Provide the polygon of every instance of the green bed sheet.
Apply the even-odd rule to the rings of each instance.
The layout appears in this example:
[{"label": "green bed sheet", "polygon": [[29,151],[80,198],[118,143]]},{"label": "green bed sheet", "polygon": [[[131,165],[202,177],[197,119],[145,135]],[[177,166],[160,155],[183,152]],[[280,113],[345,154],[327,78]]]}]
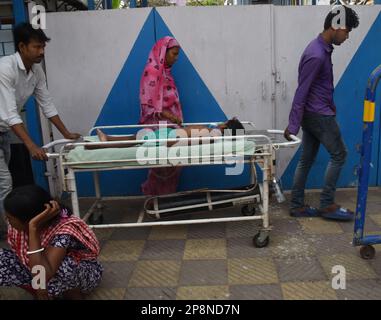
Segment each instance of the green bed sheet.
[{"label": "green bed sheet", "polygon": [[[177,146],[167,147],[163,145],[153,147],[152,143],[144,145],[120,148],[107,148],[91,150],[86,150],[83,146],[79,146],[72,150],[67,154],[65,163],[74,168],[111,168],[125,166],[144,166],[164,163],[165,164],[174,163],[166,157],[180,156],[184,156],[189,159],[188,162],[192,162],[188,157],[195,157],[194,161],[204,161],[200,156],[214,157],[217,156],[227,156],[232,153],[237,155],[246,156],[254,155],[255,150],[255,142],[242,139],[230,144],[227,140],[223,141],[219,141],[209,144],[205,144],[185,146]],[[113,163],[74,164],[77,162],[110,161],[116,160],[119,162]],[[99,141],[96,136],[85,137],[85,140],[95,142]],[[158,157],[166,159],[159,163]],[[147,158],[155,159],[149,162]],[[186,160],[182,160],[182,164],[186,163]]]}]

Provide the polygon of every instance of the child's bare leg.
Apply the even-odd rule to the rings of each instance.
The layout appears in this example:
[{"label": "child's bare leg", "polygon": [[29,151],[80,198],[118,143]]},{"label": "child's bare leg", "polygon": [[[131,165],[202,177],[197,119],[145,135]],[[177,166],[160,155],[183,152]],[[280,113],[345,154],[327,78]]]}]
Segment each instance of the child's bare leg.
[{"label": "child's bare leg", "polygon": [[128,136],[110,136],[106,134],[99,129],[96,130],[99,140],[103,142],[108,141],[121,141],[132,140],[136,140],[136,135]]},{"label": "child's bare leg", "polygon": [[[136,135],[128,136],[116,136],[118,137],[113,136],[109,136],[101,131],[102,130],[98,129],[96,131],[99,139],[101,142],[114,141],[121,141],[136,140]],[[90,145],[85,146],[85,149],[93,150],[94,149],[112,148],[116,148],[131,147],[137,145],[137,143],[133,144],[129,143],[120,143],[103,145],[94,143]]]},{"label": "child's bare leg", "polygon": [[108,136],[99,129],[96,130],[96,131],[99,141],[108,141]]}]

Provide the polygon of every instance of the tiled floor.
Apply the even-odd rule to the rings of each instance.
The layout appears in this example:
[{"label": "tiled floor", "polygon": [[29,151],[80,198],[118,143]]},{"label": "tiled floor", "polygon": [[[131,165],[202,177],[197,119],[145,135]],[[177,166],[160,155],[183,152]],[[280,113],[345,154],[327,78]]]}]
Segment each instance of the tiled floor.
[{"label": "tiled floor", "polygon": [[[296,219],[289,217],[286,204],[271,203],[271,223],[273,227],[268,247],[260,249],[253,246],[253,237],[259,226],[258,222],[236,222],[120,229],[97,229],[97,234],[102,246],[100,259],[105,269],[101,285],[88,299],[147,299],[151,300],[186,299],[381,299],[381,245],[374,246],[378,252],[373,260],[363,260],[359,255],[359,248],[352,246],[353,223],[336,222],[315,218]],[[106,222],[111,222],[115,219],[127,221],[136,217],[141,201],[118,201],[106,206],[104,213]],[[372,189],[369,194],[368,203],[368,213],[365,230],[371,233],[381,234],[381,189]],[[338,265],[344,266],[346,273],[346,289],[332,289],[332,279],[336,274],[332,272],[332,268]],[[354,209],[356,198],[356,189],[337,191],[337,202]],[[0,292],[0,299],[27,299],[28,295],[18,289],[2,288]],[[318,193],[312,192],[308,194],[309,204],[318,205]],[[221,210],[222,215],[232,210],[239,214],[239,208]],[[81,202],[85,208],[88,204],[85,200]],[[128,218],[124,213],[129,212]]]}]

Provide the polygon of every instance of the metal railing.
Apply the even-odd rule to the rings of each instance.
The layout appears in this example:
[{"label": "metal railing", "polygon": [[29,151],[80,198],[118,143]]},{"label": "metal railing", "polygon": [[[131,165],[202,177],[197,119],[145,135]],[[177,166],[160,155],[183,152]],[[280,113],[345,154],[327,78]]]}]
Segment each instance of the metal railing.
[{"label": "metal railing", "polygon": [[12,31],[12,25],[4,24],[0,24],[0,57],[1,57],[12,54],[15,52]]}]

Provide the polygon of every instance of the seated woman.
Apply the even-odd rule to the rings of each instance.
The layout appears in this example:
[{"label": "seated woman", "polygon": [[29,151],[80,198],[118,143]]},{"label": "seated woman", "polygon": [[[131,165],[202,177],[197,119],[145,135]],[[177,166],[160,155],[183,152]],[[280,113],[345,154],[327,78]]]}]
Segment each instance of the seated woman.
[{"label": "seated woman", "polygon": [[[197,125],[191,125],[179,128],[171,128],[167,127],[154,130],[154,131],[143,129],[140,134],[125,136],[109,136],[97,128],[97,133],[100,142],[137,140],[160,139],[177,139],[177,137],[183,138],[221,136],[226,131],[231,131],[234,136],[237,130],[244,129],[242,124],[237,118],[233,118],[225,122],[214,127],[213,126]],[[95,144],[85,147],[88,149],[111,148],[121,148],[130,147],[142,144],[143,143],[130,143],[119,143],[103,145]],[[180,141],[170,141],[166,142],[166,146],[169,147]],[[213,143],[214,139],[210,141],[206,143]],[[192,141],[188,141],[188,145],[192,144]],[[202,138],[198,142],[203,143]],[[142,135],[145,139],[141,139]]]},{"label": "seated woman", "polygon": [[[68,299],[82,299],[84,293],[88,293],[99,285],[102,276],[103,268],[97,260],[100,250],[99,244],[94,233],[82,219],[71,216],[71,212],[63,206],[52,200],[51,196],[41,187],[34,185],[30,185],[16,188],[9,193],[4,201],[5,214],[8,221],[8,240],[11,250],[5,249],[0,249],[0,286],[17,286],[26,289],[35,295],[36,299],[49,299],[62,297]],[[40,272],[39,284],[45,283],[45,288],[32,287],[36,267],[43,267],[44,272]]]}]

